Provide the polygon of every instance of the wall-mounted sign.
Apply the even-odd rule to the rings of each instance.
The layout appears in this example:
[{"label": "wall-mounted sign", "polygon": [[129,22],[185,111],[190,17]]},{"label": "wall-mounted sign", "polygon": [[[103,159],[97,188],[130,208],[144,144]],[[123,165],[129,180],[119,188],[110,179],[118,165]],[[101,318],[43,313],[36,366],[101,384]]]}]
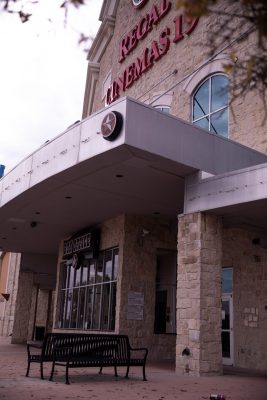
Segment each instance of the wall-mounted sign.
[{"label": "wall-mounted sign", "polygon": [[99,245],[99,232],[95,230],[80,235],[78,234],[74,235],[71,239],[64,241],[63,250],[63,258],[68,258],[71,256],[75,257],[74,258],[74,264],[77,257],[77,253],[84,252],[91,252],[95,253],[98,251]]},{"label": "wall-mounted sign", "polygon": [[[172,43],[177,43],[190,35],[198,24],[198,18],[190,19],[183,15],[177,15],[173,20],[173,25],[164,27],[159,33],[157,40],[152,40],[149,47],[146,47],[138,57],[126,67],[122,74],[116,78],[108,89],[106,95],[106,103],[110,104],[119,98],[122,92],[131,87],[136,81],[168,52]],[[153,5],[150,11],[146,15],[142,17],[132,30],[125,35],[122,39],[119,46],[119,62],[122,63],[127,58],[129,54],[133,52],[141,41],[156,27],[158,32],[159,22],[168,14],[172,7],[172,2],[168,0],[162,0],[157,4]]]},{"label": "wall-mounted sign", "polygon": [[121,131],[123,119],[121,114],[120,113],[116,111],[112,111],[107,114],[104,118],[101,124],[101,133],[104,139],[111,141],[115,140],[117,138]]},{"label": "wall-mounted sign", "polygon": [[129,292],[128,294],[127,315],[127,319],[130,320],[143,320],[144,318],[144,294],[140,292]]},{"label": "wall-mounted sign", "polygon": [[122,63],[129,54],[135,49],[139,42],[143,40],[147,35],[148,33],[152,31],[155,26],[159,24],[159,23],[163,18],[170,10],[172,5],[170,1],[166,0],[161,0],[160,5],[154,5],[148,14],[142,17],[132,30],[125,35],[123,37],[119,45],[119,62]]},{"label": "wall-mounted sign", "polygon": [[135,8],[139,8],[143,7],[148,0],[131,0],[133,5]]}]

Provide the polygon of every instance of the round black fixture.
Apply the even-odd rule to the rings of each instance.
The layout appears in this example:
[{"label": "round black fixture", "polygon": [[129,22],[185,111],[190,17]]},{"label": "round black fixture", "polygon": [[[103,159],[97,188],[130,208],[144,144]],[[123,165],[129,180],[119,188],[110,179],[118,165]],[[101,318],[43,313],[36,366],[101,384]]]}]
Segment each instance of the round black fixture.
[{"label": "round black fixture", "polygon": [[104,118],[101,124],[101,133],[104,139],[109,140],[107,141],[112,141],[116,139],[120,133],[122,126],[123,119],[122,115],[118,112],[116,111],[112,111],[107,114]]}]

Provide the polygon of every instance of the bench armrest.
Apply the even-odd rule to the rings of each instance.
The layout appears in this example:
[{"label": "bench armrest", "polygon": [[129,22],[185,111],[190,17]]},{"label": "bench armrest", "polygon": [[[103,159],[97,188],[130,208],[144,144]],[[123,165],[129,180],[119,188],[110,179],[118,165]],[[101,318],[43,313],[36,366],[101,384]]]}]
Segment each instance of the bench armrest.
[{"label": "bench armrest", "polygon": [[31,355],[31,349],[36,349],[41,350],[37,353],[40,354],[40,356],[43,350],[43,342],[41,341],[27,341],[27,349],[28,361],[34,354],[38,354],[35,352],[34,351]]},{"label": "bench armrest", "polygon": [[43,345],[43,342],[41,341],[27,341],[27,348],[31,348],[31,347],[39,349],[42,349]]},{"label": "bench armrest", "polygon": [[130,345],[130,351],[144,351],[144,360],[146,360],[148,353],[148,349],[146,348],[132,348]]}]

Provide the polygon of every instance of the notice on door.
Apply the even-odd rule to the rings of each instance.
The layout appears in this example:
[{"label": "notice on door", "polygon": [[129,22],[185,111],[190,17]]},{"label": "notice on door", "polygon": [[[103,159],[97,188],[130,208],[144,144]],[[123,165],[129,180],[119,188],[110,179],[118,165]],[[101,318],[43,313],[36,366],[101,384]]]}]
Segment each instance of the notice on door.
[{"label": "notice on door", "polygon": [[143,317],[144,311],[144,294],[140,292],[129,292],[128,295],[127,316],[127,320],[143,320],[144,316]]}]

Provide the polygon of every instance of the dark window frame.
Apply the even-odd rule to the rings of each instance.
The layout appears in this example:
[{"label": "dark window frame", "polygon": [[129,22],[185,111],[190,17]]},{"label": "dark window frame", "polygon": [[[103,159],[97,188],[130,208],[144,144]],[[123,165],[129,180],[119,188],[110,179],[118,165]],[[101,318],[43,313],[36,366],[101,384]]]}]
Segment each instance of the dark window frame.
[{"label": "dark window frame", "polygon": [[[57,328],[62,329],[87,330],[115,331],[117,277],[118,269],[118,257],[119,251],[117,246],[100,252],[97,259],[87,258],[85,253],[83,254],[80,262],[79,269],[74,270],[71,264],[66,261],[61,263],[60,286],[58,295],[59,303],[59,309],[57,321]],[[112,264],[108,266],[112,273],[108,276],[105,276],[107,263]],[[99,301],[96,302],[96,296],[99,296]],[[79,275],[79,282],[75,281]],[[70,276],[72,276],[72,282],[70,282]],[[84,276],[87,276],[85,283]],[[97,275],[98,271],[102,273]]]},{"label": "dark window frame", "polygon": [[[208,128],[202,128],[207,130],[212,133],[228,138],[229,136],[229,111],[228,90],[228,84],[227,87],[227,104],[217,108],[212,109],[212,101],[213,103],[212,94],[212,85],[213,80],[217,77],[222,77],[226,78],[229,84],[228,76],[222,73],[215,73],[208,76],[198,84],[192,95],[191,100],[191,107],[192,123],[201,127],[202,126],[198,124],[203,121],[208,123]],[[199,91],[205,84],[208,84],[208,112],[202,109],[203,114],[199,117],[194,118],[194,103],[196,99],[196,96]],[[223,112],[227,112],[227,134],[225,134],[218,132],[212,122],[212,118],[220,113],[222,117]],[[198,103],[200,109],[203,107]]]}]

